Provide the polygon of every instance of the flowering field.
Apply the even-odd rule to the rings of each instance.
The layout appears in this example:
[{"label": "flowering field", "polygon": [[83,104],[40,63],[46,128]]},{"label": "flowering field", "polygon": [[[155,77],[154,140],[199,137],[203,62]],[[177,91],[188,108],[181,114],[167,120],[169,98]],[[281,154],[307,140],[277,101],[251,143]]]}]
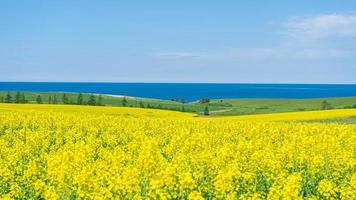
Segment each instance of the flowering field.
[{"label": "flowering field", "polygon": [[239,199],[356,199],[356,125],[306,123],[294,122],[300,120],[350,116],[356,115],[356,110],[340,110],[262,115],[220,118],[198,118],[190,114],[146,109],[48,105],[14,105],[0,104],[0,197],[11,199],[35,198],[58,199]]}]

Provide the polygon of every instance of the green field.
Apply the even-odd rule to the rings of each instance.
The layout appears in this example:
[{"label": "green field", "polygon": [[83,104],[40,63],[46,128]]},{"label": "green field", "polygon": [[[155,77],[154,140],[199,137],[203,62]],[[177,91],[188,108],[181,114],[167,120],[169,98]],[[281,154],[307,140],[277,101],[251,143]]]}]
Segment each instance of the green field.
[{"label": "green field", "polygon": [[290,112],[301,111],[322,110],[322,103],[325,99],[330,105],[331,109],[350,108],[356,106],[356,97],[343,97],[341,98],[326,98],[304,99],[216,99],[212,100],[209,104],[210,106],[219,107],[225,110],[224,112],[219,112],[213,113],[213,115],[224,116],[228,116],[249,114],[270,113]]},{"label": "green field", "polygon": [[[356,103],[356,97],[329,98],[309,99],[228,99],[213,99],[208,103],[201,103],[197,102],[187,103],[182,103],[174,101],[133,97],[125,97],[128,103],[124,106],[133,107],[140,107],[141,101],[145,108],[163,109],[190,112],[199,114],[203,114],[204,108],[208,106],[211,116],[230,116],[252,114],[272,113],[289,112],[301,111],[322,110],[322,101],[327,101],[330,105],[330,109],[338,109],[355,107]],[[42,99],[43,103],[48,103],[50,96],[52,99],[56,96],[58,103],[62,105],[63,92],[23,92],[28,103],[36,103],[37,96],[40,95]],[[108,106],[123,106],[123,97],[118,96],[102,95],[102,104]],[[69,104],[77,104],[78,93],[65,93],[68,98]],[[83,94],[83,99],[84,105],[89,99],[90,94]],[[7,94],[6,90],[5,91],[0,92],[0,98],[4,99]],[[15,98],[16,92],[12,91],[11,94],[13,101]],[[97,99],[99,95],[95,95]]]},{"label": "green field", "polygon": [[[127,101],[127,107],[140,107],[140,103],[141,101],[145,108],[149,107],[150,108],[157,109],[174,110],[178,111],[191,112],[201,114],[206,106],[207,105],[195,104],[190,104],[186,103],[184,104],[179,102],[168,100],[153,99],[134,97],[125,97]],[[50,96],[53,101],[55,95],[59,104],[63,104],[62,98],[64,93],[68,98],[70,104],[77,104],[78,93],[58,92],[23,92],[28,103],[36,103],[36,99],[38,95],[40,95],[44,103],[48,103]],[[123,101],[124,97],[116,96],[106,95],[102,95],[102,104],[108,106],[123,106]],[[90,94],[83,94],[83,101],[84,103],[88,102]],[[209,106],[209,110],[213,111],[215,110],[219,110],[222,108],[215,106]],[[5,98],[7,91],[0,91],[0,98]],[[10,92],[13,101],[15,99],[16,91]],[[98,95],[94,95],[97,97],[98,99]]]},{"label": "green field", "polygon": [[329,123],[346,124],[356,124],[356,116],[352,116],[354,117],[346,117],[338,118],[334,118],[319,120],[312,120],[306,121],[304,122],[315,123]]}]

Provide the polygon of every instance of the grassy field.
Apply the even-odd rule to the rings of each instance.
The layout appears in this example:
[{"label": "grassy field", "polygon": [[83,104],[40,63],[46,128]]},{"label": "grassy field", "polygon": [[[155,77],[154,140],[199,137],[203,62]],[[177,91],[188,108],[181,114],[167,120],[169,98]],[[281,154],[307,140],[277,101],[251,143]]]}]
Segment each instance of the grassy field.
[{"label": "grassy field", "polygon": [[346,124],[356,124],[356,116],[352,116],[350,117],[345,117],[331,118],[325,119],[313,120],[309,120],[305,122],[318,123],[329,123]]},{"label": "grassy field", "polygon": [[356,97],[344,97],[340,98],[326,98],[304,99],[216,99],[212,100],[209,104],[210,106],[219,107],[222,109],[225,109],[225,112],[218,112],[212,114],[222,116],[229,116],[251,114],[274,113],[304,111],[321,110],[322,106],[321,107],[322,103],[325,99],[329,103],[332,108],[336,109],[353,107],[356,103]]},{"label": "grassy field", "polygon": [[[140,107],[140,103],[141,101],[145,108],[149,107],[159,109],[160,109],[189,112],[196,113],[202,113],[206,105],[194,104],[185,104],[178,102],[169,100],[151,99],[147,98],[131,97],[125,97],[127,101],[127,107]],[[67,96],[70,104],[77,104],[78,93],[48,92],[24,92],[25,98],[31,103],[36,103],[36,99],[38,95],[40,95],[44,103],[48,103],[50,97],[53,99],[55,95],[58,101],[58,104],[62,104],[62,98],[64,93]],[[108,106],[123,106],[123,97],[111,95],[102,95],[102,104]],[[83,102],[88,102],[90,94],[83,94]],[[215,106],[209,106],[209,110],[213,111],[215,110],[219,110],[222,108]],[[7,91],[0,91],[0,98],[5,98]],[[14,101],[16,93],[14,91],[10,93]]]},{"label": "grassy field", "polygon": [[[348,108],[352,107],[356,105],[356,97],[329,98],[309,99],[213,99],[208,103],[202,104],[198,102],[188,103],[183,104],[177,101],[153,99],[134,97],[126,97],[127,103],[126,107],[140,107],[140,103],[141,101],[145,108],[149,107],[159,109],[189,112],[200,114],[202,114],[206,106],[208,106],[211,116],[231,116],[253,114],[276,113],[321,110],[323,101],[326,100],[333,109]],[[48,103],[49,97],[53,99],[54,95],[61,104],[63,93],[57,92],[25,92],[25,98],[31,103],[35,103],[38,95],[40,95],[44,103]],[[109,106],[123,106],[123,97],[118,96],[102,95],[102,104]],[[67,95],[68,99],[71,104],[76,104],[78,95],[78,93],[64,93]],[[83,101],[87,102],[89,98],[90,94],[83,94]],[[0,98],[4,98],[8,92],[2,91],[0,94]],[[17,92],[11,92],[13,100]]]}]

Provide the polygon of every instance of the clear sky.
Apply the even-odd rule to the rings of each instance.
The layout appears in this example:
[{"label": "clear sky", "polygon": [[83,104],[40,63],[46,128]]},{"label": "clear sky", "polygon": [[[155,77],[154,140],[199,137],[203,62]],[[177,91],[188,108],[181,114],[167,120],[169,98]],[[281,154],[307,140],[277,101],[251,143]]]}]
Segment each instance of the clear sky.
[{"label": "clear sky", "polygon": [[229,0],[156,0],[152,1],[122,0],[0,0],[0,81],[68,81],[95,82],[99,81],[112,82],[239,82],[268,83],[356,83],[356,1],[346,0],[247,0],[243,1]]}]

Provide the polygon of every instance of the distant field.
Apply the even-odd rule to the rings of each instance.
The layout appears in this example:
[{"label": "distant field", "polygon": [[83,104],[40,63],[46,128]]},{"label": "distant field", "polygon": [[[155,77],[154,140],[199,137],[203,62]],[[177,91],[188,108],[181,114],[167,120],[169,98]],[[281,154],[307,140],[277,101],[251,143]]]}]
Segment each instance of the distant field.
[{"label": "distant field", "polygon": [[326,119],[313,120],[309,120],[305,122],[318,123],[329,123],[346,124],[356,124],[356,114],[355,116],[347,117],[330,118]]},{"label": "distant field", "polygon": [[[167,100],[151,99],[135,97],[126,97],[127,102],[126,107],[140,107],[141,101],[145,108],[149,107],[150,108],[180,111],[203,114],[205,107],[207,106],[210,112],[210,116],[233,116],[254,114],[275,113],[292,112],[305,111],[322,110],[322,101],[327,101],[330,105],[330,109],[350,108],[356,106],[356,97],[329,98],[309,99],[213,99],[208,103],[202,104],[198,102],[188,103],[183,103],[175,101]],[[44,103],[48,103],[49,98],[53,98],[55,95],[60,105],[64,93],[57,92],[25,92],[25,98],[31,103],[35,103],[38,95],[40,95]],[[123,97],[108,95],[102,95],[102,104],[109,106],[123,106]],[[78,93],[65,93],[67,96],[70,104],[76,104],[77,102]],[[85,103],[88,101],[90,94],[83,94],[83,102]],[[7,93],[5,90],[0,93],[0,98],[5,97]],[[12,98],[15,97],[16,92],[11,92]]]},{"label": "distant field", "polygon": [[[138,97],[124,97],[127,101],[126,107],[140,107],[140,101],[146,109],[148,106],[149,108],[170,110],[197,113],[202,113],[206,105],[181,103],[176,101],[155,99],[142,98]],[[78,93],[60,92],[24,92],[26,100],[30,103],[36,103],[36,99],[38,95],[40,95],[44,103],[48,103],[50,96],[53,101],[55,95],[58,101],[58,104],[62,104],[62,98],[64,93],[67,96],[70,104],[77,104]],[[102,104],[108,106],[123,106],[123,96],[107,95],[102,94]],[[90,94],[83,93],[83,101],[85,105],[87,101],[88,102]],[[209,110],[213,111],[222,109],[221,107],[213,106],[209,106]],[[7,91],[0,91],[0,98],[5,98]],[[9,94],[11,94],[13,101],[17,92],[13,91]],[[95,96],[98,97],[98,95]]]},{"label": "distant field", "polygon": [[250,115],[234,116],[217,118],[217,119],[226,120],[246,121],[263,122],[323,122],[334,121],[339,118],[339,122],[345,121],[344,119],[356,118],[356,109],[335,109],[333,110],[329,110],[309,111],[297,112],[275,113],[260,114]]},{"label": "distant field", "polygon": [[303,111],[322,110],[322,103],[325,99],[333,109],[348,108],[352,107],[356,105],[356,97],[344,97],[342,98],[329,98],[307,99],[217,99],[213,100],[208,104],[211,106],[219,107],[223,108],[227,110],[226,112],[217,112],[213,115],[224,116],[244,115],[247,114],[271,113],[290,112]]}]

